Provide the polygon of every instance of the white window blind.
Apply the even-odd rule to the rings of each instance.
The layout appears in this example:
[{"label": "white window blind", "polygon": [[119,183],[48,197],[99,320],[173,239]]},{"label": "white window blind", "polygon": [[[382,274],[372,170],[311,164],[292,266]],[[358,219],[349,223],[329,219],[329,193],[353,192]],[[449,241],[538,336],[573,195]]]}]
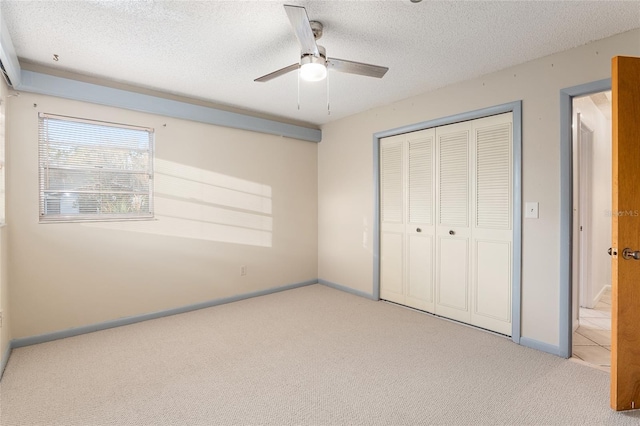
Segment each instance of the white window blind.
[{"label": "white window blind", "polygon": [[39,175],[40,197],[40,221],[119,220],[153,218],[153,129],[39,113]]}]

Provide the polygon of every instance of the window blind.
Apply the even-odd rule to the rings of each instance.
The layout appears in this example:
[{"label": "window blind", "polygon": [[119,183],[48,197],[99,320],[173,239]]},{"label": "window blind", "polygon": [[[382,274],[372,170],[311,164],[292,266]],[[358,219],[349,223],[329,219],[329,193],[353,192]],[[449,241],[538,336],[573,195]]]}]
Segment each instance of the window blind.
[{"label": "window blind", "polygon": [[153,218],[153,129],[39,113],[39,159],[40,221],[113,220]]}]

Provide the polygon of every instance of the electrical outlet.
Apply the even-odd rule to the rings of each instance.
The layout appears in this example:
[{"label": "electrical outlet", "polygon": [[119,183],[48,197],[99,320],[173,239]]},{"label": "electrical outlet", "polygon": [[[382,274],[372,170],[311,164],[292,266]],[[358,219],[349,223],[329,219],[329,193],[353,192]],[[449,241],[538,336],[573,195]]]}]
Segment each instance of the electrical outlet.
[{"label": "electrical outlet", "polygon": [[247,274],[247,269],[246,265],[242,265],[240,269],[240,275],[242,276],[246,276]]}]

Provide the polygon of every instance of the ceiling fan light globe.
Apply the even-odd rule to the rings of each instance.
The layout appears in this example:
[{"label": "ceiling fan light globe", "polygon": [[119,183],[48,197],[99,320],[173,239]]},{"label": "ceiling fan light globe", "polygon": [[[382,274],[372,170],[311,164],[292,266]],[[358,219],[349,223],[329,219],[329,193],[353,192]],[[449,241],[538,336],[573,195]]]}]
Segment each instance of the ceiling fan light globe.
[{"label": "ceiling fan light globe", "polygon": [[303,80],[311,82],[324,80],[327,75],[327,69],[325,65],[321,63],[306,63],[301,66],[300,71],[300,76]]}]

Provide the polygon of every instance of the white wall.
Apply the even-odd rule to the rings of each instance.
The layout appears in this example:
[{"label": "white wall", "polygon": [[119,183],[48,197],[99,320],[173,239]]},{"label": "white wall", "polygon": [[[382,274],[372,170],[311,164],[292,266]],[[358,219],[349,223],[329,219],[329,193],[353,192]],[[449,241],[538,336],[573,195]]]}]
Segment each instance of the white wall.
[{"label": "white wall", "polygon": [[616,55],[640,56],[640,30],[635,30],[564,52],[368,111],[323,126],[323,140],[319,146],[318,159],[319,179],[319,278],[371,294],[373,286],[373,266],[372,245],[374,181],[372,135],[380,131],[518,100],[523,100],[523,200],[540,202],[540,219],[524,219],[522,241],[522,336],[552,345],[559,345],[559,297],[560,165],[560,119],[559,102],[561,89],[610,77],[611,58]]},{"label": "white wall", "polygon": [[[13,338],[21,338],[136,315],[317,279],[317,144],[291,139],[141,113],[52,97],[22,93],[9,99],[7,114],[7,178],[10,282]],[[155,166],[156,220],[139,222],[38,224],[38,111],[155,128]],[[240,265],[247,265],[247,276],[240,276]]]},{"label": "white wall", "polygon": [[574,100],[574,112],[580,112],[582,120],[593,132],[591,159],[592,169],[590,185],[591,189],[590,210],[591,250],[587,268],[591,278],[591,290],[587,297],[587,307],[593,308],[605,287],[611,284],[611,260],[606,250],[611,246],[611,163],[612,159],[611,134],[611,123],[593,102],[589,96]]}]

